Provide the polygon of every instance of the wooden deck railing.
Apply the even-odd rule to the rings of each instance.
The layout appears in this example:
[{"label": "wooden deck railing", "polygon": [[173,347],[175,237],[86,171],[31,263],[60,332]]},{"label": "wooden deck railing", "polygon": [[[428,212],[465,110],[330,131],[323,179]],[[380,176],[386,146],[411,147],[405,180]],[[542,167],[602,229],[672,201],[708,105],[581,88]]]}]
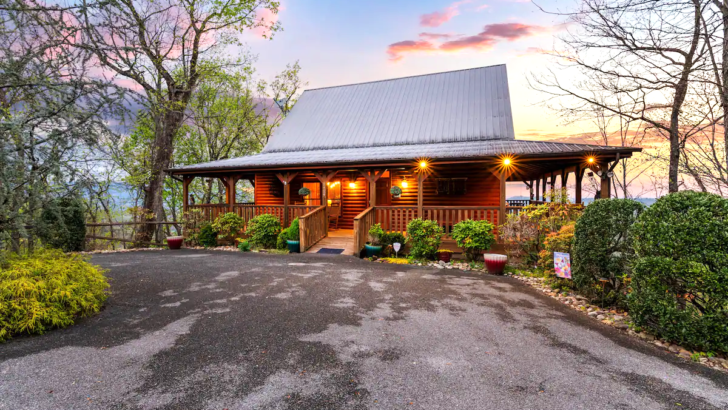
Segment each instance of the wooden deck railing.
[{"label": "wooden deck railing", "polygon": [[377,206],[375,209],[376,214],[374,223],[380,223],[384,232],[406,232],[406,227],[409,222],[417,217],[417,207],[397,206]]},{"label": "wooden deck railing", "polygon": [[321,206],[299,217],[300,249],[303,253],[320,240],[327,236],[328,225],[327,208],[326,206]]},{"label": "wooden deck railing", "polygon": [[498,214],[499,206],[483,207],[442,206],[438,207],[423,207],[424,219],[432,220],[436,220],[439,226],[443,228],[443,232],[447,237],[451,234],[453,226],[459,222],[467,219],[480,221],[481,220],[486,220],[498,226]]},{"label": "wooden deck railing", "polygon": [[[251,203],[233,204],[233,211],[247,222],[251,219],[259,215],[267,214],[272,215],[279,219],[282,223],[284,222],[285,206],[281,205],[256,205]],[[212,222],[219,216],[229,212],[229,205],[225,204],[199,204],[187,206],[189,210],[200,209],[204,219]],[[289,225],[292,220],[316,209],[319,206],[299,205],[291,205],[288,207]]]},{"label": "wooden deck railing", "polygon": [[369,229],[376,223],[376,216],[375,207],[370,207],[365,210],[355,217],[353,222],[354,230],[354,254],[358,255],[361,250],[367,242]]}]

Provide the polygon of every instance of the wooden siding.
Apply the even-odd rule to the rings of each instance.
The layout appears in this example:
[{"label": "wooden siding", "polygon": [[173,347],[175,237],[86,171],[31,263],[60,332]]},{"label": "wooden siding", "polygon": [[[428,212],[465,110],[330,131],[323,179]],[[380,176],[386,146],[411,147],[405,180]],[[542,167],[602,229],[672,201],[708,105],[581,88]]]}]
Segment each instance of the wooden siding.
[{"label": "wooden siding", "polygon": [[[494,174],[480,166],[475,166],[451,166],[446,169],[435,168],[424,182],[423,189],[423,206],[499,206],[499,180]],[[410,171],[399,170],[392,172],[392,186],[401,186],[402,181],[407,180],[408,188],[403,188],[403,193],[399,199],[392,198],[391,206],[417,206],[417,175]],[[468,191],[463,195],[437,195],[437,178],[462,178],[467,177],[466,187]]]}]

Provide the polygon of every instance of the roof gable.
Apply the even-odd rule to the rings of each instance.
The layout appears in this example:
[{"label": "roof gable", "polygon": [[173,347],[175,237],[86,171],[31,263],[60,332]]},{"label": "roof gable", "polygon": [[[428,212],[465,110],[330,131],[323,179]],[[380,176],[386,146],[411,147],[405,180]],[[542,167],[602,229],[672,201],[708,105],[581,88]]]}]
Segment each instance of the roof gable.
[{"label": "roof gable", "polygon": [[263,153],[348,148],[379,147],[383,146],[515,139],[505,64],[472,69],[319,89],[305,91],[289,114],[276,131],[263,151]]}]

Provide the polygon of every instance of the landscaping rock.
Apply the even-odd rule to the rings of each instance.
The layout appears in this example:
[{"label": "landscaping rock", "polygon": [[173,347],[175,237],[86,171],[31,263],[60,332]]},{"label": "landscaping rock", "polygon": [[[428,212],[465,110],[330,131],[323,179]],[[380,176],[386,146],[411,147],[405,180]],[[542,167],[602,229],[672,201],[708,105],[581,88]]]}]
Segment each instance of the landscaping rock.
[{"label": "landscaping rock", "polygon": [[604,315],[600,314],[595,317],[599,320],[604,320],[606,317]]},{"label": "landscaping rock", "polygon": [[596,317],[597,316],[597,312],[593,311],[589,311],[588,314],[588,316],[592,317]]}]

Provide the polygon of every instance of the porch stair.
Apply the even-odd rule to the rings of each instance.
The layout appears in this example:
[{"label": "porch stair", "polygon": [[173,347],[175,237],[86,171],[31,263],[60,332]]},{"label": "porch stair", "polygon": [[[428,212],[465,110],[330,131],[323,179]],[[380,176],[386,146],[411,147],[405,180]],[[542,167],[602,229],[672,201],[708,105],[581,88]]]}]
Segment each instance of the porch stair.
[{"label": "porch stair", "polygon": [[322,239],[310,248],[306,253],[317,253],[321,248],[344,249],[341,255],[353,255],[354,251],[354,230],[338,229],[336,230],[329,230],[328,236]]}]

